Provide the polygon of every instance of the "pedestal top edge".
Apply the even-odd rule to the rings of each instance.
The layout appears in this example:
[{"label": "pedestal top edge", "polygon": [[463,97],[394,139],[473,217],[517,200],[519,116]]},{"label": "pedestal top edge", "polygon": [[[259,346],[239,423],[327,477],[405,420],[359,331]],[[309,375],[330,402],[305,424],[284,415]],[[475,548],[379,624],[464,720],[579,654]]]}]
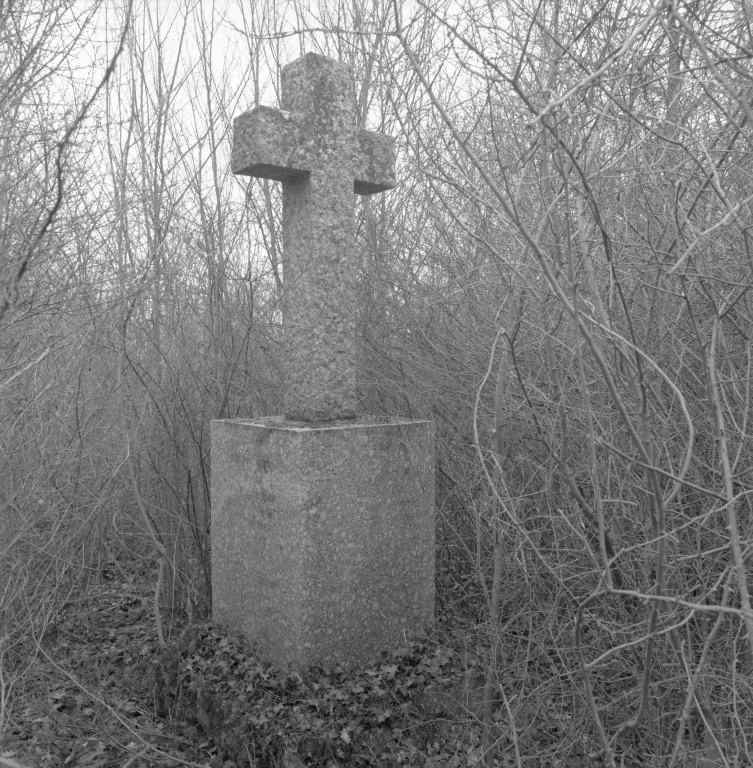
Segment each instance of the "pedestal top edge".
[{"label": "pedestal top edge", "polygon": [[415,420],[398,417],[381,417],[364,415],[351,419],[346,419],[318,422],[310,422],[287,420],[282,416],[274,416],[250,418],[220,419],[213,419],[210,423],[228,425],[265,427],[271,429],[281,429],[295,431],[326,430],[343,430],[368,427],[393,426],[404,426],[424,424],[431,425],[435,424],[432,420],[424,419]]}]

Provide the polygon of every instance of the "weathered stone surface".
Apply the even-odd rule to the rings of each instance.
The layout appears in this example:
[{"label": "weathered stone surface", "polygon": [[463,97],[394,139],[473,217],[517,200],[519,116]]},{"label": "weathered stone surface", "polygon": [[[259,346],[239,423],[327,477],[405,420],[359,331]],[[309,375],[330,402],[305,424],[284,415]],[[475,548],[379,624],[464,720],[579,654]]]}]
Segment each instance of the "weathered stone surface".
[{"label": "weathered stone surface", "polygon": [[290,113],[267,107],[261,106],[236,118],[234,122],[234,137],[231,164],[234,173],[285,182],[300,178],[310,171],[304,153],[299,151],[300,139],[298,127]]},{"label": "weathered stone surface", "polygon": [[353,75],[348,66],[312,52],[282,69],[282,110],[259,106],[235,119],[232,172],[281,181],[283,185],[283,272],[284,288],[283,323],[287,351],[285,417],[293,420],[316,421],[355,417],[356,408],[355,329],[354,192],[366,195],[394,188],[394,141],[389,137],[357,128]]},{"label": "weathered stone surface", "polygon": [[358,663],[402,640],[405,631],[418,630],[433,621],[435,549],[433,427],[431,422],[360,420],[313,425],[271,417],[253,420],[212,421],[212,578],[214,619],[244,632],[249,640],[258,643],[262,654],[280,665]]},{"label": "weathered stone surface", "polygon": [[395,187],[395,143],[393,138],[380,133],[361,130],[357,133],[358,147],[354,160],[354,191],[361,195],[369,195],[389,190]]}]

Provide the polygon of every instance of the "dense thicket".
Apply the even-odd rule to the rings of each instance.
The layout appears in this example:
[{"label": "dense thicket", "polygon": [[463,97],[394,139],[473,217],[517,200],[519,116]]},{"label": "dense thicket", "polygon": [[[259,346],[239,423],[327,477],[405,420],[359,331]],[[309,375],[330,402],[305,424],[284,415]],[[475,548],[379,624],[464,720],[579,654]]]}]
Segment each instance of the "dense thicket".
[{"label": "dense thicket", "polygon": [[[751,153],[753,21],[748,3],[682,2],[413,3],[361,0],[352,3],[138,4],[117,8],[51,1],[0,4],[0,663],[0,727],[36,645],[62,605],[123,557],[157,559],[163,616],[210,612],[210,419],[279,412],[282,381],[280,194],[274,183],[230,176],[231,117],[257,103],[276,104],[279,68],[302,52],[318,51],[353,65],[361,124],[398,137],[398,189],[358,204],[359,298],[359,388],[362,412],[433,418],[437,422],[438,605],[446,619],[478,632],[488,650],[487,723],[502,718],[515,745],[543,718],[561,718],[562,754],[586,752],[611,764],[737,764],[748,762],[753,725],[753,618],[747,573],[753,546],[751,492]],[[123,34],[124,47],[114,70],[104,79]]]}]

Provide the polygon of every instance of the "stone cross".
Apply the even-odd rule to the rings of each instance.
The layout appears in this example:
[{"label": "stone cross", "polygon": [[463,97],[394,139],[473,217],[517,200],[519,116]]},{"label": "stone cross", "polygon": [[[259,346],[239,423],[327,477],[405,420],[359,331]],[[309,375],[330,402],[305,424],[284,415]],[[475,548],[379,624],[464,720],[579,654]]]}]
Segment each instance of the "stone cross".
[{"label": "stone cross", "polygon": [[281,110],[260,106],[235,118],[232,157],[232,172],[283,182],[283,326],[288,357],[286,374],[285,419],[311,422],[355,418],[356,388],[355,370],[356,270],[354,247],[354,194],[369,195],[395,187],[394,140],[385,135],[356,128],[355,82],[349,66],[312,52],[282,68]]}]

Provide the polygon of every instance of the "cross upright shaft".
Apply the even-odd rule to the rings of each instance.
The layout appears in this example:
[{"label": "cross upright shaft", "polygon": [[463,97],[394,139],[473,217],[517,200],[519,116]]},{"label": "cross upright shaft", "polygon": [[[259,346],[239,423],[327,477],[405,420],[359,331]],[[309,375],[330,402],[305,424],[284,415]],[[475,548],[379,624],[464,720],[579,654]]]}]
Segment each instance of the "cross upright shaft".
[{"label": "cross upright shaft", "polygon": [[394,140],[384,135],[356,128],[356,109],[353,76],[349,66],[311,52],[282,69],[282,110],[260,106],[235,118],[232,158],[232,173],[282,181],[283,185],[283,324],[287,353],[285,406],[286,420],[322,421],[355,417],[356,400],[355,352],[356,270],[354,247],[354,193],[368,195],[394,188]]}]

